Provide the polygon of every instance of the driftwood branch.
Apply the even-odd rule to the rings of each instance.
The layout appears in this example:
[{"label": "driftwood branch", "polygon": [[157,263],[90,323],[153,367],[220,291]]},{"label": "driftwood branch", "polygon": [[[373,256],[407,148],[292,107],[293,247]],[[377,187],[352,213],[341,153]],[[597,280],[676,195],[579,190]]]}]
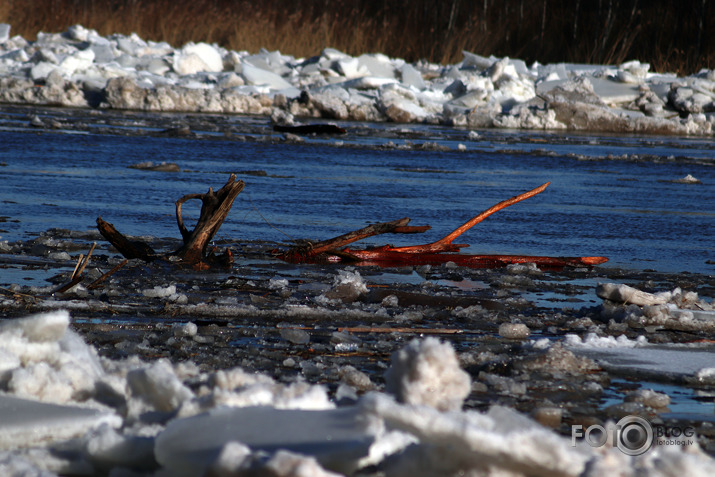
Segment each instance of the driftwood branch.
[{"label": "driftwood branch", "polygon": [[[477,268],[507,265],[511,263],[526,263],[533,262],[545,267],[596,265],[608,260],[604,257],[552,257],[509,255],[475,255],[451,253],[456,252],[469,245],[452,243],[455,239],[474,226],[496,212],[540,193],[551,183],[547,182],[539,187],[500,202],[470,219],[462,225],[438,241],[426,244],[402,247],[393,247],[389,245],[367,249],[359,249],[341,248],[362,238],[382,233],[380,226],[388,225],[396,229],[386,228],[390,232],[399,231],[401,223],[407,219],[371,226],[316,244],[293,247],[284,253],[280,257],[288,261],[313,261],[320,254],[332,254],[337,261],[345,257],[350,260],[368,264],[399,266],[405,265],[438,264],[450,261],[462,266]],[[430,227],[414,227],[415,231],[422,232]]]},{"label": "driftwood branch", "polygon": [[[403,247],[394,247],[390,245],[368,249],[349,249],[348,245],[368,237],[389,233],[421,233],[429,230],[430,226],[409,226],[410,218],[404,218],[393,221],[373,224],[328,240],[317,242],[309,242],[294,246],[277,255],[280,259],[291,262],[313,262],[323,259],[338,261],[358,261],[364,264],[402,265],[438,264],[450,261],[462,266],[475,267],[503,266],[507,264],[533,262],[546,267],[597,265],[608,260],[604,257],[548,257],[513,255],[473,255],[453,253],[468,245],[452,243],[456,238],[494,213],[542,192],[550,183],[546,183],[536,188],[503,201],[478,214],[438,241],[426,244]],[[112,224],[105,222],[100,216],[97,220],[97,226],[103,236],[127,259],[138,258],[148,261],[171,256],[179,256],[182,262],[204,269],[209,261],[218,261],[213,252],[207,253],[208,245],[226,218],[236,197],[246,185],[232,174],[226,184],[216,192],[211,188],[204,194],[189,194],[182,197],[176,202],[176,218],[178,227],[184,243],[177,251],[161,254],[157,253],[148,245],[142,242],[132,241],[117,231]],[[193,230],[188,230],[184,223],[182,206],[189,200],[202,200],[200,216]],[[229,250],[220,259],[224,266],[233,261]]]},{"label": "driftwood branch", "polygon": [[[231,174],[226,184],[215,193],[211,187],[206,194],[188,194],[176,201],[176,213],[177,223],[184,243],[177,251],[161,254],[157,253],[146,243],[131,240],[116,230],[113,225],[105,221],[100,216],[97,220],[97,226],[102,236],[114,246],[127,259],[141,259],[148,262],[161,258],[167,258],[171,256],[177,256],[182,259],[182,263],[201,266],[210,257],[207,253],[208,245],[223,223],[230,210],[235,199],[245,186],[243,181],[236,181],[236,176]],[[184,224],[182,213],[182,207],[185,202],[196,199],[202,201],[200,216],[194,229],[189,231]],[[224,263],[233,260],[230,252],[223,256]]]},{"label": "driftwood branch", "polygon": [[456,252],[469,245],[463,244],[453,244],[452,242],[459,236],[494,213],[507,207],[534,196],[540,193],[551,183],[547,182],[539,187],[500,202],[497,204],[482,212],[465,223],[443,238],[435,242],[428,244],[404,247],[392,248],[389,250],[393,251],[407,253],[452,252]]},{"label": "driftwood branch", "polygon": [[[236,181],[236,176],[232,173],[227,183],[216,194],[211,187],[207,194],[190,194],[183,197],[176,202],[176,218],[184,244],[175,254],[190,263],[196,263],[206,256],[206,250],[210,241],[220,228],[229,212],[235,199],[245,186],[244,181]],[[202,201],[200,217],[193,231],[188,231],[184,225],[181,212],[182,206],[185,202],[193,199],[198,199]]]},{"label": "driftwood branch", "polygon": [[279,257],[290,262],[297,262],[306,261],[325,253],[329,252],[338,255],[341,253],[338,249],[356,241],[369,237],[381,234],[392,233],[400,233],[404,234],[413,233],[421,233],[430,229],[430,226],[408,226],[410,218],[402,218],[394,221],[372,224],[361,229],[327,240],[315,243],[310,243],[293,247]]}]

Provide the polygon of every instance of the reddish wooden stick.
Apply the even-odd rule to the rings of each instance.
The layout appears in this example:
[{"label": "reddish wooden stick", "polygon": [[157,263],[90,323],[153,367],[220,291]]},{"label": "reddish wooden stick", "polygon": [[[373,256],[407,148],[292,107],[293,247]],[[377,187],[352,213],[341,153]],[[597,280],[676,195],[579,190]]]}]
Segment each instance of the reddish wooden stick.
[{"label": "reddish wooden stick", "polygon": [[406,253],[456,252],[469,245],[463,244],[451,244],[455,239],[475,225],[494,213],[516,203],[534,196],[546,189],[551,182],[547,182],[539,187],[500,202],[479,214],[468,221],[443,238],[435,242],[429,244],[401,247],[390,247],[385,250]]},{"label": "reddish wooden stick", "polygon": [[547,267],[582,266],[591,266],[608,262],[608,257],[562,257],[515,255],[476,255],[432,252],[420,253],[407,253],[389,250],[384,247],[379,247],[374,249],[364,250],[354,250],[346,249],[342,251],[364,260],[359,264],[364,265],[397,266],[432,264],[443,264],[451,261],[460,266],[479,268],[498,266],[503,266],[514,263],[535,263],[540,266]]}]

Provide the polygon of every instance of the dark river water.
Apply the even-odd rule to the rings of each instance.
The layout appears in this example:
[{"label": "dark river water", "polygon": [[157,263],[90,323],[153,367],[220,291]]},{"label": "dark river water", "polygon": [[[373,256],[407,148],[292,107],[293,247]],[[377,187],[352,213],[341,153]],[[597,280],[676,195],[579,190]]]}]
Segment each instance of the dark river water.
[{"label": "dark river water", "polygon": [[[432,225],[432,229],[421,236],[383,236],[366,243],[403,245],[432,242],[495,203],[549,181],[551,185],[541,194],[495,214],[456,240],[470,245],[466,253],[483,253],[610,257],[607,266],[677,272],[713,273],[715,267],[715,146],[711,140],[658,137],[611,137],[550,133],[482,131],[477,134],[464,130],[430,126],[346,124],[347,135],[308,137],[302,142],[286,141],[261,118],[179,116],[184,123],[193,121],[191,138],[161,133],[163,125],[176,123],[177,117],[140,115],[98,119],[50,109],[42,113],[57,120],[53,129],[29,128],[26,112],[5,113],[0,119],[0,215],[3,240],[25,239],[54,227],[87,231],[100,215],[124,234],[179,238],[174,218],[174,202],[183,195],[221,188],[232,172],[247,183],[216,239],[287,242],[292,239],[326,239],[372,223],[410,217],[413,225]],[[177,163],[181,172],[157,172],[128,167],[145,161]],[[198,202],[185,205],[186,218],[198,217]],[[689,174],[701,183],[676,182]]]}]

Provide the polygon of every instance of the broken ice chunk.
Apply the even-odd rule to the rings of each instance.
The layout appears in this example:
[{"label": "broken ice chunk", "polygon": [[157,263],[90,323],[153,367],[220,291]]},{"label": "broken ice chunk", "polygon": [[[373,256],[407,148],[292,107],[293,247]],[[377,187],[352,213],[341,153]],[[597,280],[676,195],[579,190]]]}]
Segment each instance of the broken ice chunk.
[{"label": "broken ice chunk", "polygon": [[52,342],[57,341],[62,338],[69,324],[69,312],[62,310],[56,312],[36,314],[25,318],[10,320],[5,320],[0,325],[0,333],[13,333],[20,332],[29,342]]},{"label": "broken ice chunk", "polygon": [[122,419],[114,413],[93,409],[45,403],[4,395],[0,395],[0,450],[9,450],[61,441],[81,436],[91,429],[96,428],[105,423],[112,427],[118,427],[122,425]]},{"label": "broken ice chunk", "polygon": [[666,304],[669,298],[669,294],[659,294],[657,295],[645,292],[623,284],[605,283],[597,285],[596,294],[601,298],[616,302],[627,303],[638,305],[655,305]]},{"label": "broken ice chunk", "polygon": [[193,398],[193,392],[186,387],[176,375],[169,361],[165,359],[161,359],[148,366],[130,371],[127,375],[127,382],[134,396],[138,397],[159,411],[173,411],[183,402]]},{"label": "broken ice chunk", "polygon": [[282,449],[314,457],[326,469],[347,473],[354,471],[359,460],[367,455],[374,438],[361,421],[361,411],[356,406],[322,411],[288,410],[258,406],[241,408],[219,407],[206,413],[172,421],[156,439],[155,452],[157,460],[173,476],[192,476],[203,475],[208,467],[219,458],[225,445],[231,442],[239,442],[254,450],[274,452]]},{"label": "broken ice chunk", "polygon": [[386,390],[396,396],[398,400],[410,404],[419,404],[431,406],[440,410],[459,410],[471,390],[471,382],[469,374],[460,368],[458,358],[451,344],[441,342],[432,336],[422,340],[413,340],[405,348],[393,353],[391,365],[386,374]]}]

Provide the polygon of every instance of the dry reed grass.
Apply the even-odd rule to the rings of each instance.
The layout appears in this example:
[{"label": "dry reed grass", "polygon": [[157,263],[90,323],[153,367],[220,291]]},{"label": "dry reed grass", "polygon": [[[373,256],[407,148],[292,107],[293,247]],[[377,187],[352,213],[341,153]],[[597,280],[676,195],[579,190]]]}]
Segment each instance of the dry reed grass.
[{"label": "dry reed grass", "polygon": [[325,47],[332,47],[354,55],[369,52],[378,52],[412,61],[422,59],[442,63],[460,62],[462,49],[485,55],[507,56],[545,63],[562,61],[612,64],[634,59],[652,63],[653,69],[689,73],[700,68],[715,67],[715,35],[710,34],[715,16],[709,0],[685,0],[678,2],[644,2],[637,0],[545,0],[539,3],[520,0],[484,0],[477,2],[461,0],[302,0],[32,0],[4,0],[0,6],[0,22],[11,23],[13,33],[33,40],[39,31],[60,32],[75,24],[95,29],[102,35],[136,33],[146,40],[163,41],[178,46],[190,41],[216,43],[227,48],[255,52],[263,48],[301,57],[317,54]]}]

